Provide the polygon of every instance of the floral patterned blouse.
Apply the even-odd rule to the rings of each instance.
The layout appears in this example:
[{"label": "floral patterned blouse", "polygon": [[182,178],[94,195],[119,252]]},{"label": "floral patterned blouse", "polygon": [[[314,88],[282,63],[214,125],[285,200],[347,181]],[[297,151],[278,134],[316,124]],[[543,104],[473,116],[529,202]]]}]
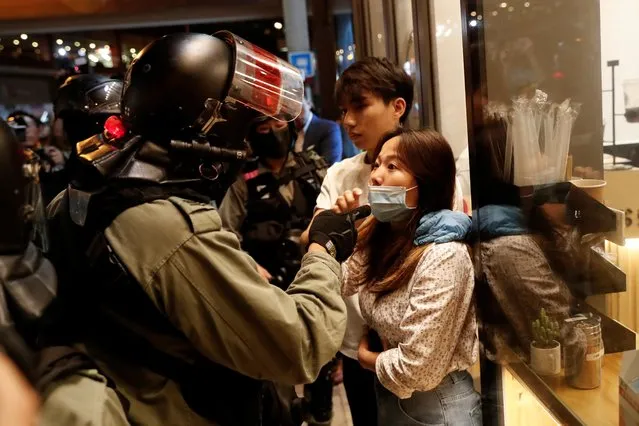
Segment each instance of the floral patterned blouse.
[{"label": "floral patterned blouse", "polygon": [[370,292],[366,287],[356,288],[349,278],[350,271],[365,264],[365,254],[358,252],[344,264],[342,292],[345,297],[359,292],[360,309],[366,323],[388,342],[391,348],[381,353],[376,362],[376,374],[382,385],[402,399],[408,398],[416,391],[427,391],[436,387],[449,372],[464,371],[473,365],[478,357],[478,337],[473,293],[474,283],[473,265],[466,246],[458,241],[433,245],[426,249],[408,285],[383,295]]}]

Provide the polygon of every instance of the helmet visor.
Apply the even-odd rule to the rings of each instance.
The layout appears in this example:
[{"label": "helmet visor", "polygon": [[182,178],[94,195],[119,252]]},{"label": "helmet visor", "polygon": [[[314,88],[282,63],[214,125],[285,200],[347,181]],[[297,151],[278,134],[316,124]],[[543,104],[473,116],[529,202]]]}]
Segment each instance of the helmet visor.
[{"label": "helmet visor", "polygon": [[86,100],[85,111],[91,114],[99,113],[112,114],[120,114],[120,104],[123,88],[123,83],[120,81],[107,81],[93,88],[86,93]]},{"label": "helmet visor", "polygon": [[268,52],[227,31],[223,31],[215,34],[232,45],[235,51],[235,68],[230,90],[228,96],[229,100],[234,100],[277,120],[284,121],[292,121],[301,113],[304,94],[304,83],[300,72],[288,63]]}]

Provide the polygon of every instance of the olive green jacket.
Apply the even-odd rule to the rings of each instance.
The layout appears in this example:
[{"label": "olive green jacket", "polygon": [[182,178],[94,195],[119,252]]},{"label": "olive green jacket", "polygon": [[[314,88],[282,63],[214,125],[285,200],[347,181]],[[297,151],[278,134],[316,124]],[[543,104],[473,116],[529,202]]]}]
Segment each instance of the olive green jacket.
[{"label": "olive green jacket", "polygon": [[[241,251],[239,241],[233,233],[222,230],[220,217],[214,207],[174,197],[136,206],[120,214],[105,232],[108,243],[155,305],[187,339],[154,335],[152,330],[138,330],[157,347],[170,354],[188,360],[195,351],[213,361],[247,376],[287,384],[309,383],[315,379],[323,365],[332,359],[340,347],[345,330],[346,312],[340,293],[340,264],[326,253],[307,253],[295,280],[286,292],[270,284],[258,274],[256,264],[247,254]],[[134,424],[208,424],[205,420],[193,413],[182,399],[176,384],[147,370],[140,370],[87,342],[85,350],[96,359],[103,372],[115,381],[117,388],[131,403],[129,418]],[[224,386],[222,382],[211,386]]]}]

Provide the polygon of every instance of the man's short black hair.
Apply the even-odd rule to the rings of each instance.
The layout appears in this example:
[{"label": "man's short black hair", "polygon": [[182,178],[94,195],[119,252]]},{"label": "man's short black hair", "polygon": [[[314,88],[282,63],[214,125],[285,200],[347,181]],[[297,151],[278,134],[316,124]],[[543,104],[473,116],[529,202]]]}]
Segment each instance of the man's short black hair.
[{"label": "man's short black hair", "polygon": [[367,91],[381,98],[387,104],[394,99],[401,97],[406,101],[406,109],[399,121],[404,123],[411,109],[414,95],[413,80],[405,71],[385,58],[367,57],[354,63],[346,69],[336,84],[335,92],[337,101],[340,105],[360,102]]}]

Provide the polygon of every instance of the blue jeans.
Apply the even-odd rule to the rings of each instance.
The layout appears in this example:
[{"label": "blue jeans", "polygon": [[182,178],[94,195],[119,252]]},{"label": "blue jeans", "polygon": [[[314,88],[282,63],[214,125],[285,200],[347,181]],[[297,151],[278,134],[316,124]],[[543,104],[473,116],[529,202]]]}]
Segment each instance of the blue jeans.
[{"label": "blue jeans", "polygon": [[436,388],[426,392],[414,392],[409,399],[400,399],[388,390],[376,379],[376,388],[378,411],[378,426],[412,426],[427,425],[482,426],[481,397],[474,389],[472,378],[468,372],[455,371],[447,375]]}]

